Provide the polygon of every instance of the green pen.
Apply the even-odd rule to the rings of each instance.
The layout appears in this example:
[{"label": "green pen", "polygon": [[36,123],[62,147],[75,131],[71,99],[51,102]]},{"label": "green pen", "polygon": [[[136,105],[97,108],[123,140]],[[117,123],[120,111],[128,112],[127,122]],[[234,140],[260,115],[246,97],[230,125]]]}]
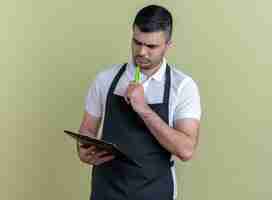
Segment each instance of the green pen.
[{"label": "green pen", "polygon": [[136,83],[140,83],[141,77],[140,70],[140,66],[138,65],[136,65],[136,71],[134,75],[134,82]]}]

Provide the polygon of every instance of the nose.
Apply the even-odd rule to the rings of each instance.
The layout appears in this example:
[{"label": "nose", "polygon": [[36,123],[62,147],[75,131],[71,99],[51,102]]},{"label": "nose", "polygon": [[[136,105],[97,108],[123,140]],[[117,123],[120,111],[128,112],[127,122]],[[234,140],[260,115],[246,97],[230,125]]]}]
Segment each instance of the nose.
[{"label": "nose", "polygon": [[147,52],[147,50],[145,46],[144,45],[140,45],[142,46],[139,46],[138,53],[138,55],[142,56],[146,56]]}]

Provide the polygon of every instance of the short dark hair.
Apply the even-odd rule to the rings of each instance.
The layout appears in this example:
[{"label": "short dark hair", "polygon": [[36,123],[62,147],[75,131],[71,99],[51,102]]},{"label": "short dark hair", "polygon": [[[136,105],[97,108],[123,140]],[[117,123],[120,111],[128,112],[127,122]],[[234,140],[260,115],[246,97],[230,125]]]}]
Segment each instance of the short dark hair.
[{"label": "short dark hair", "polygon": [[166,36],[167,40],[170,40],[172,35],[172,31],[173,21],[171,13],[165,8],[161,6],[155,5],[150,5],[141,9],[137,14],[134,20],[133,25],[134,29],[135,25],[143,32],[153,32],[162,31],[166,33]]}]

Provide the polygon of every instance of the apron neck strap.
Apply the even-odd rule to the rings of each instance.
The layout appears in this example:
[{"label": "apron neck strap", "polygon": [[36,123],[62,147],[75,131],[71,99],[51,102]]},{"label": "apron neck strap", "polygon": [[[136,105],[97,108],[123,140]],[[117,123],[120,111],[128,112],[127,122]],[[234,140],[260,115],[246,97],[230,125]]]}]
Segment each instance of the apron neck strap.
[{"label": "apron neck strap", "polygon": [[170,90],[171,82],[171,74],[170,67],[167,63],[166,70],[165,79],[164,92],[163,103],[167,105],[169,105]]},{"label": "apron neck strap", "polygon": [[[166,74],[165,79],[164,90],[163,103],[167,105],[169,105],[170,88],[171,84],[170,66],[167,63],[166,70]],[[113,95],[115,88],[118,82],[124,72],[125,72],[127,64],[126,62],[125,64],[123,64],[121,68],[117,74],[114,78],[111,85],[108,93],[108,97],[112,95]]]}]

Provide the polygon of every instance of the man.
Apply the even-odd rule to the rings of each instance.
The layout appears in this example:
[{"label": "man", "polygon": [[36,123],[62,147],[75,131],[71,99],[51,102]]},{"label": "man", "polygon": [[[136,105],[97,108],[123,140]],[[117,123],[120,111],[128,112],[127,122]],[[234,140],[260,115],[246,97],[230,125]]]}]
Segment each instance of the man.
[{"label": "man", "polygon": [[[123,200],[168,200],[176,198],[176,191],[173,155],[184,161],[191,159],[198,142],[198,133],[201,110],[198,89],[194,81],[188,76],[167,64],[165,57],[166,53],[171,46],[172,24],[172,17],[168,10],[160,6],[152,5],[141,9],[137,14],[133,26],[133,34],[131,43],[132,51],[132,57],[128,64],[114,65],[112,68],[98,74],[89,91],[86,101],[86,109],[79,132],[97,137],[116,144],[142,165],[142,167],[135,166],[115,158],[107,152],[97,150],[92,146],[87,148],[79,144],[78,148],[79,156],[82,162],[93,165],[92,178],[92,193],[90,199],[95,200],[106,200],[110,199]],[[140,84],[134,81],[136,65],[140,66],[141,72]],[[98,137],[98,128],[102,126],[102,135]]]}]

